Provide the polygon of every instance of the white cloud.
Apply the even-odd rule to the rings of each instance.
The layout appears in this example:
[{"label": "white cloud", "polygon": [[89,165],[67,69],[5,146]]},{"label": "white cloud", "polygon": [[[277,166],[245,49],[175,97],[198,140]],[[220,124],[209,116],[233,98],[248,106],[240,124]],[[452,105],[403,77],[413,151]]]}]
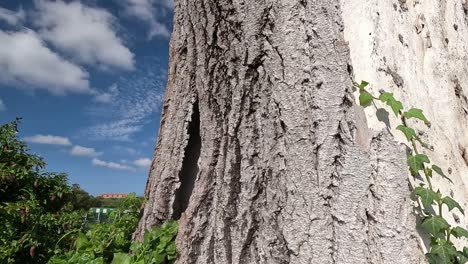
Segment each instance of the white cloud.
[{"label": "white cloud", "polygon": [[162,1],[164,6],[170,9],[173,9],[174,7],[174,1],[172,0],[164,0]]},{"label": "white cloud", "polygon": [[17,25],[21,23],[25,18],[25,14],[22,8],[21,8],[16,12],[0,7],[0,20],[2,20],[9,24],[10,25]]},{"label": "white cloud", "polygon": [[134,164],[135,165],[139,167],[145,168],[149,168],[151,165],[152,161],[150,159],[146,158],[140,158],[142,159],[138,159],[133,162]]},{"label": "white cloud", "polygon": [[73,92],[88,93],[92,91],[89,86],[88,73],[76,65],[65,60],[45,46],[35,32],[27,29],[19,32],[10,32],[0,31],[0,81],[6,83],[17,83],[47,90],[55,94],[64,94],[67,92]]},{"label": "white cloud", "polygon": [[97,151],[93,148],[89,148],[77,145],[75,147],[74,145],[70,152],[71,155],[78,156],[90,157],[94,157],[102,155],[102,152],[95,152]]},{"label": "white cloud", "polygon": [[103,93],[98,93],[100,94],[95,95],[94,100],[95,102],[107,104],[108,103],[110,103],[116,99],[119,93],[118,87],[117,84],[114,84],[110,86],[107,92]]},{"label": "white cloud", "polygon": [[118,81],[119,93],[112,101],[105,105],[97,105],[88,112],[95,116],[99,116],[101,120],[107,115],[109,120],[94,125],[85,132],[94,139],[100,139],[124,141],[131,141],[133,135],[142,130],[145,125],[152,121],[150,119],[156,112],[160,110],[164,97],[164,90],[166,82],[166,73],[158,62],[152,61],[149,63],[143,61],[140,65],[144,70],[135,71],[129,78],[122,78]]},{"label": "white cloud", "polygon": [[71,145],[71,143],[69,139],[65,137],[56,136],[50,135],[34,135],[36,136],[26,137],[25,136],[24,140],[31,143],[43,144],[52,145],[58,145],[67,146]]},{"label": "white cloud", "polygon": [[[169,37],[170,33],[169,30],[163,23],[159,22],[156,16],[157,10],[155,0],[126,0],[125,7],[125,11],[127,15],[132,16],[148,24],[150,29],[148,35],[151,38],[157,36]],[[173,8],[173,1],[169,0],[163,0],[163,5],[169,8]]]},{"label": "white cloud", "polygon": [[92,161],[92,164],[96,166],[106,167],[107,168],[119,170],[128,170],[130,171],[134,169],[130,167],[129,166],[113,162],[108,162],[100,160],[96,158],[95,157]]},{"label": "white cloud", "polygon": [[143,126],[138,124],[136,121],[128,120],[118,120],[116,121],[112,121],[108,123],[97,125],[91,128],[91,133],[95,139],[112,139],[120,141],[130,141],[130,135],[131,135],[142,130]]},{"label": "white cloud", "polygon": [[0,99],[0,112],[3,111],[7,110],[6,109],[6,106],[1,98]]},{"label": "white cloud", "polygon": [[134,67],[134,55],[122,42],[115,32],[115,23],[116,19],[106,10],[87,6],[78,1],[68,3],[61,1],[53,1],[35,0],[37,11],[34,18],[36,26],[40,27],[39,33],[45,40],[49,41],[56,47],[62,51],[70,55],[80,62],[105,68],[114,67],[131,71]]}]

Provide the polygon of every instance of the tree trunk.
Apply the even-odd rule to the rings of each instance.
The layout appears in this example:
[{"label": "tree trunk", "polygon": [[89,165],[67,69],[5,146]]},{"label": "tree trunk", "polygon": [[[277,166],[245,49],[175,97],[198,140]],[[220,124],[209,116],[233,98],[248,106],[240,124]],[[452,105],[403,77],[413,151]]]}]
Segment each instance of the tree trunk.
[{"label": "tree trunk", "polygon": [[135,238],[141,239],[144,231],[169,219],[179,219],[180,228],[177,238],[179,257],[177,263],[390,263],[426,263],[418,242],[408,186],[405,147],[394,142],[389,132],[374,133],[367,129],[366,118],[361,108],[355,105],[351,87],[352,70],[348,46],[344,39],[342,13],[339,0],[320,1],[304,0],[261,0],[245,2],[241,0],[180,0],[175,3],[174,30],[171,42],[169,76],[158,141],[146,191],[148,199]]}]

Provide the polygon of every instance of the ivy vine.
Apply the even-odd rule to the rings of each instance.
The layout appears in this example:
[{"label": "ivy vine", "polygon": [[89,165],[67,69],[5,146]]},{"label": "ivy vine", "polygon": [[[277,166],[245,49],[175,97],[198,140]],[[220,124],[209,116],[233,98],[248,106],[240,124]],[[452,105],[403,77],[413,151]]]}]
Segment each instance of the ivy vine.
[{"label": "ivy vine", "polygon": [[408,121],[412,119],[422,121],[429,129],[431,124],[421,109],[413,108],[405,111],[402,102],[395,99],[393,93],[382,91],[377,98],[366,89],[370,83],[363,81],[359,84],[354,82],[354,87],[359,90],[359,102],[361,106],[368,107],[378,101],[390,107],[392,111],[401,122],[396,128],[403,133],[409,143],[410,151],[407,158],[407,163],[410,173],[413,177],[421,175],[422,180],[418,187],[410,185],[412,190],[421,209],[422,220],[420,224],[422,228],[427,231],[431,238],[430,247],[426,256],[430,264],[463,264],[468,262],[468,248],[457,249],[453,243],[452,237],[459,238],[468,238],[468,232],[465,228],[458,226],[452,227],[444,217],[443,208],[445,205],[449,211],[458,210],[464,215],[464,211],[460,204],[452,198],[448,196],[444,196],[439,190],[433,186],[432,179],[435,174],[453,183],[450,179],[438,165],[432,163],[427,155],[419,151],[418,146],[431,150],[434,150],[418,136],[415,129],[409,126]]}]

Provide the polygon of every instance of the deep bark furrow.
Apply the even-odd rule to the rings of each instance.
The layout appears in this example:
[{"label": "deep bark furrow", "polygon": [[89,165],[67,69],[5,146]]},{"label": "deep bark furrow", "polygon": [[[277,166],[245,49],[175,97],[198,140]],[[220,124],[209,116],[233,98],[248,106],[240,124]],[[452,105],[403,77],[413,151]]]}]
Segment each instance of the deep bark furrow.
[{"label": "deep bark furrow", "polygon": [[[201,147],[199,162],[200,166],[187,209],[180,216],[180,228],[177,241],[180,256],[176,263],[301,263],[363,263],[370,259],[368,239],[379,240],[381,234],[369,222],[366,211],[373,200],[368,201],[368,189],[371,182],[371,150],[355,143],[356,126],[355,107],[350,99],[349,52],[343,37],[343,27],[339,1],[287,0],[265,0],[245,2],[241,0],[180,0],[175,3],[174,30],[171,42],[171,59],[165,104],[160,132],[146,193],[149,199],[135,237],[141,239],[144,230],[171,218],[178,217],[177,211],[173,211],[174,195],[181,187],[179,176],[184,158],[183,152],[189,141],[188,125],[195,100],[199,102]],[[404,169],[399,176],[396,169],[394,177],[406,177]]]}]

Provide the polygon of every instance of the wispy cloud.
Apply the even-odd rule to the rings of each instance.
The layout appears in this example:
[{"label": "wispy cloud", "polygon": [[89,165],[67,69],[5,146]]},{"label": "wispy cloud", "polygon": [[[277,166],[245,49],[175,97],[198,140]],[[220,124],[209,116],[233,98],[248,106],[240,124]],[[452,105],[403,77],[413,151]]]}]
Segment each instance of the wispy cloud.
[{"label": "wispy cloud", "polygon": [[159,21],[158,13],[163,14],[162,10],[163,7],[173,9],[173,0],[163,0],[162,5],[157,3],[161,1],[151,0],[125,0],[124,4],[124,9],[126,14],[142,21],[149,25],[149,30],[148,34],[149,38],[152,38],[158,36],[168,37],[170,34],[168,27]]},{"label": "wispy cloud", "polygon": [[174,7],[174,1],[172,0],[162,0],[163,5],[170,9],[173,9]]},{"label": "wispy cloud", "polygon": [[136,149],[131,147],[127,147],[116,145],[113,147],[114,151],[121,153],[125,153],[128,154],[132,156],[140,155],[141,153],[140,151]]},{"label": "wispy cloud", "polygon": [[131,167],[123,164],[112,162],[108,162],[95,158],[92,160],[92,164],[96,166],[104,167],[117,170],[125,170],[130,171],[135,170]]},{"label": "wispy cloud", "polygon": [[[96,105],[90,109],[91,115],[99,117],[99,123],[86,131],[93,139],[106,139],[122,141],[130,141],[133,135],[138,132],[150,121],[149,118],[160,109],[163,100],[166,76],[166,72],[159,63],[153,61],[148,63],[142,63],[142,69],[135,72],[128,78],[123,78],[118,81],[119,92],[112,101],[104,106]],[[102,115],[108,114],[107,118]],[[101,121],[106,118],[108,121]]]},{"label": "wispy cloud", "polygon": [[25,13],[22,8],[15,12],[4,8],[0,7],[0,20],[2,20],[9,24],[10,25],[14,26],[19,24],[24,21],[25,17]]},{"label": "wispy cloud", "polygon": [[39,144],[56,145],[66,146],[70,146],[71,144],[70,140],[68,138],[59,136],[47,135],[34,135],[36,136],[26,137],[23,139],[27,142]]},{"label": "wispy cloud", "polygon": [[58,49],[70,55],[76,60],[83,63],[104,68],[114,67],[131,71],[134,67],[134,55],[124,44],[122,40],[118,37],[115,29],[117,21],[115,17],[106,10],[85,5],[79,1],[75,1],[68,3],[60,0],[56,1],[34,0],[37,10],[34,14],[34,24],[40,28],[39,33],[41,37],[50,42]]},{"label": "wispy cloud", "polygon": [[152,162],[151,159],[145,158],[140,158],[142,159],[138,159],[133,162],[134,165],[137,166],[141,168],[149,168]]},{"label": "wispy cloud", "polygon": [[92,157],[96,157],[101,155],[103,154],[102,152],[98,152],[93,148],[89,148],[77,145],[74,145],[70,151],[70,154],[74,156]]},{"label": "wispy cloud", "polygon": [[94,98],[95,103],[96,102],[105,104],[110,103],[116,99],[119,93],[118,87],[117,84],[112,84],[108,89],[108,91],[101,93],[96,94]]},{"label": "wispy cloud", "polygon": [[79,66],[68,61],[58,55],[47,47],[36,33],[28,29],[17,32],[7,32],[0,30],[0,82],[7,83],[12,83],[25,86],[26,85],[30,86],[36,89],[45,89],[54,94],[64,94],[68,92],[87,93],[91,92],[89,85],[88,73]]}]

